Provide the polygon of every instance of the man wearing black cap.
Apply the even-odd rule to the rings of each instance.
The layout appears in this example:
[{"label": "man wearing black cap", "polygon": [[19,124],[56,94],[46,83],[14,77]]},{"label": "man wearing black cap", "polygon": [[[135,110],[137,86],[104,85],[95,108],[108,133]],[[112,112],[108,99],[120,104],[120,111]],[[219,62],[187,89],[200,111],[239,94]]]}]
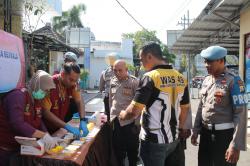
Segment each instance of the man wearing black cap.
[{"label": "man wearing black cap", "polygon": [[201,97],[196,116],[191,141],[193,145],[198,145],[197,138],[200,133],[200,139],[198,157],[198,166],[235,166],[239,158],[240,150],[246,150],[246,104],[248,101],[243,83],[239,76],[228,70],[225,66],[225,57],[228,51],[224,48],[219,46],[211,46],[201,52],[201,56],[203,57],[209,75],[205,79],[202,85],[201,92]]}]

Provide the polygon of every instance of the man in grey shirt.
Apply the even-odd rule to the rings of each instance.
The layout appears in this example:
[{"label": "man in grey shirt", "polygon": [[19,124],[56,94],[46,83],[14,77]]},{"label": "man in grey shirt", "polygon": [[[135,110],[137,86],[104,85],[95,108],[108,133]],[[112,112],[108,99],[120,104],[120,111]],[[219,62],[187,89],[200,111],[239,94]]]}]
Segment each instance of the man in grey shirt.
[{"label": "man in grey shirt", "polygon": [[139,83],[135,77],[128,74],[128,71],[125,60],[117,60],[114,64],[114,72],[115,76],[111,78],[110,87],[109,98],[110,104],[110,108],[111,115],[117,116],[114,121],[113,140],[114,148],[117,159],[119,166],[124,166],[125,157],[128,156],[129,166],[136,166],[137,158],[138,154],[139,138],[139,132],[138,128],[135,124],[135,119],[129,120],[120,120],[117,118],[121,111],[127,108],[127,107],[131,102],[135,94],[135,92]]},{"label": "man in grey shirt", "polygon": [[197,140],[199,133],[200,135],[200,139],[198,157],[198,166],[235,166],[239,158],[240,150],[246,150],[246,105],[248,101],[247,97],[245,93],[245,88],[243,82],[238,75],[236,75],[228,70],[225,66],[225,57],[228,51],[224,48],[219,46],[211,46],[201,52],[201,56],[205,59],[205,65],[209,74],[205,79],[202,85],[201,92],[201,98],[195,120],[191,141],[193,145],[198,145]]}]

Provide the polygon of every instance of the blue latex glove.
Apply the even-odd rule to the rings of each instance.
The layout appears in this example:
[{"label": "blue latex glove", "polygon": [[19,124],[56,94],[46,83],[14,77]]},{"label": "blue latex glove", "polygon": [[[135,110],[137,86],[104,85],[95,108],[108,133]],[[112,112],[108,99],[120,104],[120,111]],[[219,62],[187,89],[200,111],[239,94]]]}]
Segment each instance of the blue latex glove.
[{"label": "blue latex glove", "polygon": [[80,121],[79,130],[82,130],[83,131],[83,135],[81,136],[86,137],[89,132],[88,130],[86,121],[82,120]]},{"label": "blue latex glove", "polygon": [[77,113],[79,112],[75,113],[74,112],[73,117],[78,118],[79,118],[79,113]]},{"label": "blue latex glove", "polygon": [[78,137],[80,137],[80,130],[79,129],[68,124],[67,123],[64,127],[64,129],[65,129],[69,132]]}]

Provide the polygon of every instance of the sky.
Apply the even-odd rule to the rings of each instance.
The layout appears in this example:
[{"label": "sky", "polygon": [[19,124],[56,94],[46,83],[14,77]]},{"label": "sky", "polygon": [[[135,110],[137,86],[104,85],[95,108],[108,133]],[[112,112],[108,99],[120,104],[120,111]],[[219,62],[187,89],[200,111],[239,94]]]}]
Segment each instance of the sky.
[{"label": "sky", "polygon": [[[155,30],[157,33],[157,37],[166,44],[167,39],[166,30],[182,29],[182,26],[177,26],[177,22],[187,13],[187,10],[189,10],[191,20],[192,19],[198,16],[202,10],[207,4],[210,0],[118,0],[137,20],[141,24],[148,30]],[[85,13],[82,13],[81,18],[82,22],[85,27],[89,27],[94,34],[97,40],[108,41],[121,41],[121,35],[124,33],[133,33],[137,31],[142,29],[118,4],[115,0],[62,0],[62,10],[64,11],[70,9],[74,5],[81,3],[85,4],[87,9]]]}]

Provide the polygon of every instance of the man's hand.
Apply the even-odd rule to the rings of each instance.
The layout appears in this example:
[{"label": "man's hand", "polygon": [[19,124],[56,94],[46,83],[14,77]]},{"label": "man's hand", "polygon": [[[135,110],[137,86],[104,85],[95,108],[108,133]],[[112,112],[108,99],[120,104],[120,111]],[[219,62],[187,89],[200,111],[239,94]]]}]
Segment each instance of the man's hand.
[{"label": "man's hand", "polygon": [[79,128],[80,132],[82,129],[83,134],[82,132],[82,136],[86,137],[88,135],[89,131],[88,130],[86,121],[82,120],[80,122]]},{"label": "man's hand", "polygon": [[123,110],[122,110],[119,115],[119,119],[122,120],[126,120],[126,118],[127,112]]},{"label": "man's hand", "polygon": [[197,142],[198,136],[198,134],[194,133],[193,133],[191,137],[191,143],[195,146],[196,146],[200,143]]},{"label": "man's hand", "polygon": [[237,163],[238,159],[239,161],[240,150],[238,150],[233,147],[229,147],[226,152],[225,154],[225,158],[227,162],[232,163]]},{"label": "man's hand", "polygon": [[80,132],[79,128],[74,127],[68,124],[67,123],[64,127],[65,130],[66,128],[66,130],[74,135],[79,138],[80,136]]},{"label": "man's hand", "polygon": [[179,129],[179,138],[181,138],[188,139],[186,138],[190,137],[191,133],[191,130],[189,129]]},{"label": "man's hand", "polygon": [[58,144],[57,140],[53,137],[49,136],[51,135],[47,133],[40,139],[44,144],[46,152],[47,151],[53,148],[57,145],[58,145]]}]

